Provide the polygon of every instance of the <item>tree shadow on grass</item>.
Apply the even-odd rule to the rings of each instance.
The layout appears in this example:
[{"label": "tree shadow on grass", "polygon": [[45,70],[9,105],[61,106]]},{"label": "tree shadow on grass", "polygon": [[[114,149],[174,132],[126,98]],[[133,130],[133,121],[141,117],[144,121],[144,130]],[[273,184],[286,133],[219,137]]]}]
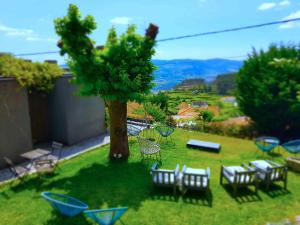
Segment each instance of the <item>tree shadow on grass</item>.
[{"label": "tree shadow on grass", "polygon": [[213,206],[213,196],[211,191],[210,189],[207,195],[205,192],[206,191],[200,191],[188,190],[182,198],[185,203],[197,205],[206,206],[212,208]]},{"label": "tree shadow on grass", "polygon": [[[27,191],[33,191],[32,198],[40,199],[40,192],[47,191],[65,194],[76,198],[88,204],[89,209],[114,208],[117,207],[128,207],[137,211],[141,206],[143,201],[151,198],[151,181],[149,169],[145,164],[138,162],[132,162],[121,161],[107,164],[95,163],[80,169],[73,175],[66,177],[62,172],[59,174],[49,174],[41,176],[32,176],[10,188],[10,190],[16,193]],[[70,218],[62,216],[53,209],[51,212],[51,219],[43,224],[49,225],[60,224],[72,225],[91,224],[83,215]]]},{"label": "tree shadow on grass", "polygon": [[242,187],[238,188],[237,195],[238,196],[234,196],[234,194],[232,186],[229,184],[224,184],[222,185],[226,191],[232,198],[236,200],[236,202],[240,204],[249,203],[253,202],[262,201],[262,200],[258,193],[257,193],[253,190],[248,187]]}]

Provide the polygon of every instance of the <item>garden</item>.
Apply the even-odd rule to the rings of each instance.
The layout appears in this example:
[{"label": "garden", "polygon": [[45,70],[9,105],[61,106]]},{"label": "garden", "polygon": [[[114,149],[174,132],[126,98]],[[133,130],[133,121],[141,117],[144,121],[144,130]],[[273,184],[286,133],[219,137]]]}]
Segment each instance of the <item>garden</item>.
[{"label": "garden", "polygon": [[[174,169],[178,162],[181,170],[184,165],[196,168],[202,168],[211,167],[211,199],[207,199],[205,192],[189,191],[183,196],[179,193],[175,196],[170,188],[154,188],[151,183],[150,169],[154,160],[148,160],[142,161],[136,140],[130,141],[130,147],[131,155],[128,162],[120,161],[110,162],[107,158],[109,147],[105,146],[84,154],[74,159],[60,163],[54,173],[28,176],[21,181],[17,181],[1,187],[0,202],[0,209],[1,223],[25,225],[36,224],[93,224],[93,222],[82,215],[71,218],[64,217],[55,211],[41,196],[41,192],[46,191],[70,195],[79,199],[88,204],[90,208],[101,208],[130,207],[116,224],[211,224],[243,224],[256,225],[265,224],[269,221],[280,221],[285,218],[290,218],[299,214],[300,203],[299,174],[289,171],[287,191],[283,191],[281,183],[272,186],[269,192],[265,192],[264,186],[260,187],[257,195],[249,188],[239,190],[237,198],[233,198],[231,186],[224,182],[224,186],[219,184],[221,165],[239,165],[262,157],[261,153],[257,153],[257,148],[252,141],[188,131],[177,129],[173,135],[175,143],[167,143],[161,146],[162,167],[168,169]],[[222,143],[222,149],[219,154],[185,148],[188,139],[198,139]],[[288,154],[281,149],[274,157],[275,162],[283,163]]]}]

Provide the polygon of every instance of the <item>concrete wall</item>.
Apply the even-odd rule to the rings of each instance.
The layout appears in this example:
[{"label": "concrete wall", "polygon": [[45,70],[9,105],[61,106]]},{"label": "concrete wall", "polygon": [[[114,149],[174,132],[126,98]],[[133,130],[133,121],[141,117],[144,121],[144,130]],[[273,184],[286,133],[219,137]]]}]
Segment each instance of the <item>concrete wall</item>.
[{"label": "concrete wall", "polygon": [[104,133],[106,131],[105,126],[104,111],[105,109],[103,100],[98,97],[81,97],[76,94],[78,87],[74,85],[70,84],[69,80],[72,76],[66,75],[57,81],[55,88],[50,96],[50,109],[52,117],[52,138],[53,140],[62,142],[68,145],[74,144],[88,138],[94,137]]},{"label": "concrete wall", "polygon": [[32,142],[30,122],[29,108],[28,103],[28,97],[26,89],[22,89],[17,83],[14,79],[0,77],[0,168],[4,168],[5,164],[3,157],[7,157],[11,159],[15,162],[19,162],[23,159],[20,156],[20,154],[32,149]]}]

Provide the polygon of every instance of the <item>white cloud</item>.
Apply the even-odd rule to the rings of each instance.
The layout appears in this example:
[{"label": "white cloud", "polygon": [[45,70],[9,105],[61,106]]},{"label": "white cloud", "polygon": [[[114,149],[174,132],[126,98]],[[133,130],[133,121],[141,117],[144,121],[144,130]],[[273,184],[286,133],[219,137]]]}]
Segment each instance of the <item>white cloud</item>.
[{"label": "white cloud", "polygon": [[15,28],[3,25],[4,24],[0,24],[0,32],[2,32],[6,35],[11,36],[20,36],[27,37],[32,35],[33,34],[33,30],[27,29],[23,29]]},{"label": "white cloud", "polygon": [[[282,24],[278,27],[281,29],[288,29],[298,27],[300,27],[300,22],[296,21],[292,22],[286,23],[284,24]],[[292,13],[286,17],[281,20],[288,20],[298,18],[300,18],[300,9],[299,11]]]},{"label": "white cloud", "polygon": [[42,38],[37,35],[33,30],[29,29],[16,28],[7,26],[2,24],[0,24],[0,33],[4,33],[6,36],[19,37],[23,38],[27,41],[35,42],[40,41],[52,42],[56,42],[58,40],[51,38]]},{"label": "white cloud", "polygon": [[291,2],[288,0],[284,0],[280,2],[279,5],[282,6],[287,6],[291,5]]},{"label": "white cloud", "polygon": [[276,7],[277,4],[274,2],[264,2],[266,3],[262,3],[258,8],[258,10],[264,11],[262,10],[268,10],[273,8]]},{"label": "white cloud", "polygon": [[113,24],[118,25],[128,25],[132,19],[133,18],[127,17],[116,17],[112,19],[109,21]]}]

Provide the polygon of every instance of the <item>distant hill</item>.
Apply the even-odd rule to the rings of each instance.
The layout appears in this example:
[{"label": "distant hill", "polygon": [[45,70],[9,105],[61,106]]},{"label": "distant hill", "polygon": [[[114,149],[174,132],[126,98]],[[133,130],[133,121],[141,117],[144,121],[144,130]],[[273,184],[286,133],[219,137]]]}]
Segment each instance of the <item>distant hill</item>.
[{"label": "distant hill", "polygon": [[190,59],[177,59],[173,60],[153,60],[154,64],[159,68],[155,73],[155,80],[156,86],[153,91],[164,90],[169,90],[186,79],[197,78],[201,78],[207,81],[211,81],[215,79],[219,74],[223,74],[237,71],[242,67],[243,62],[241,61],[222,59],[195,60]]},{"label": "distant hill", "polygon": [[192,78],[190,79],[186,79],[180,82],[180,83],[173,87],[173,89],[178,89],[176,90],[182,89],[180,90],[189,89],[196,88],[200,86],[201,85],[205,85],[205,80],[201,78]]},{"label": "distant hill", "polygon": [[[229,73],[238,71],[241,67],[243,63],[242,61],[231,60],[223,59],[209,59],[205,60],[187,59],[176,59],[172,60],[153,60],[153,62],[159,69],[155,71],[155,80],[156,86],[152,91],[165,90],[169,90],[184,80],[188,79],[197,78],[201,78],[207,81],[211,81],[215,79],[219,74]],[[66,68],[66,65],[62,65],[62,68]]]}]

